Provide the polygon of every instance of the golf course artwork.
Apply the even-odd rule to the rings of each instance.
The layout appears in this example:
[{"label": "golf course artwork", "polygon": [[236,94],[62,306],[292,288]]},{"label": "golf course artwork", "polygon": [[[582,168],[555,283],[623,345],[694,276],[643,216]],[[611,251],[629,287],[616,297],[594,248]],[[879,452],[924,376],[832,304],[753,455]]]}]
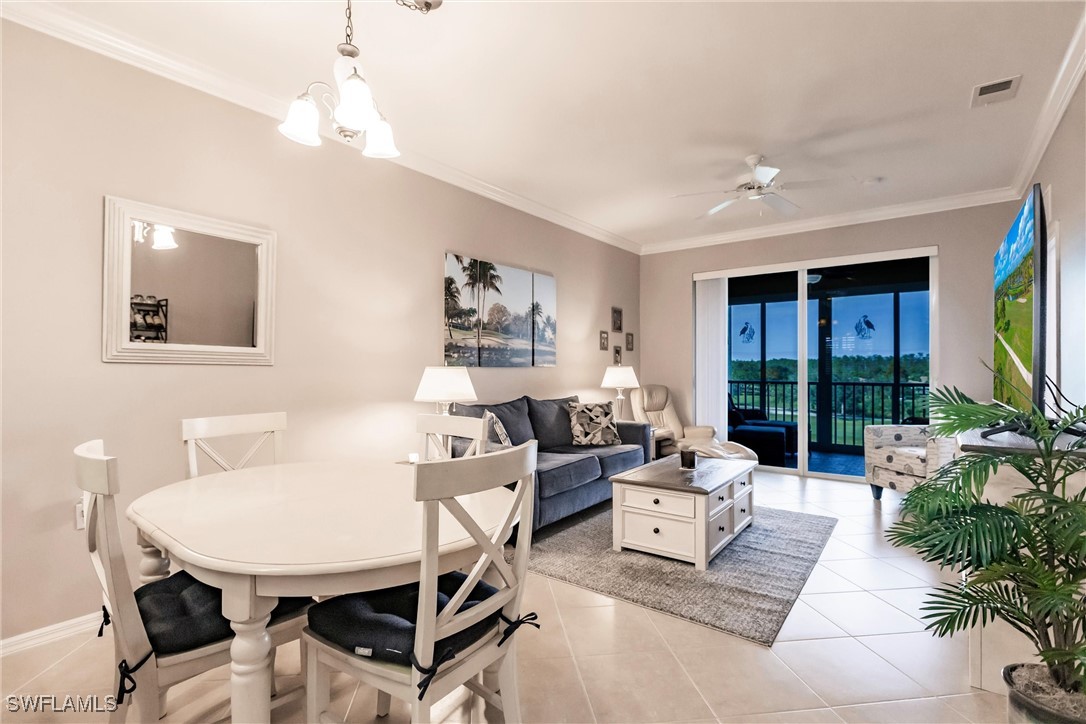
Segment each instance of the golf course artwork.
[{"label": "golf course artwork", "polygon": [[995,377],[993,395],[995,400],[1024,411],[1031,410],[1031,395],[1034,391],[1035,349],[1038,328],[1043,322],[1035,318],[1035,295],[1041,292],[1035,286],[1035,255],[1036,233],[1034,191],[1025,201],[994,258],[994,363]]},{"label": "golf course artwork", "polygon": [[446,252],[445,257],[444,300],[444,330],[445,364],[449,366],[492,367],[556,367],[557,299],[555,278],[550,275]]}]

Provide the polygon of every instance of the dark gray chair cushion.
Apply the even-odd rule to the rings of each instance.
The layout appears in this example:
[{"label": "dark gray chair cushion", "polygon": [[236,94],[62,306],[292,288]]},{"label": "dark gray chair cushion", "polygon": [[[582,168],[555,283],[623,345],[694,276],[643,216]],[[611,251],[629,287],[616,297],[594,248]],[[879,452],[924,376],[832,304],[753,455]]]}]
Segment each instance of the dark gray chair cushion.
[{"label": "dark gray chair cushion", "polygon": [[[222,595],[220,590],[196,580],[184,570],[163,579],[146,584],[134,592],[138,608],[153,650],[158,655],[178,653],[195,649],[234,636],[229,622],[221,613]],[[281,598],[272,613],[271,626],[314,602],[311,598]]]},{"label": "dark gray chair cushion", "polygon": [[568,402],[579,402],[578,396],[572,396],[565,398],[557,399],[539,400],[529,397],[527,399],[529,419],[540,451],[574,444]]},{"label": "dark gray chair cushion", "polygon": [[552,452],[538,452],[537,457],[537,485],[539,498],[546,498],[582,485],[600,477],[601,469],[599,461],[594,455],[582,453],[580,448],[573,454],[559,454]]},{"label": "dark gray chair cushion", "polygon": [[527,396],[503,403],[480,405],[455,405],[452,414],[481,418],[486,410],[493,412],[502,423],[510,439],[512,446],[520,445],[535,438],[528,412]]},{"label": "dark gray chair cushion", "polygon": [[567,456],[572,453],[590,454],[598,459],[602,477],[609,477],[634,467],[644,464],[644,450],[640,445],[628,444],[618,445],[588,446],[565,446],[554,448],[548,452]]},{"label": "dark gray chair cushion", "polygon": [[[309,628],[322,637],[353,654],[402,665],[410,665],[410,655],[414,649],[420,584],[413,583],[387,589],[337,596],[318,603],[308,610]],[[500,610],[469,627],[435,643],[435,656],[440,655],[448,648],[455,654],[463,650],[491,631],[499,620]],[[455,571],[438,577],[437,611],[441,612],[466,578],[465,574]],[[497,589],[480,580],[457,613],[467,610],[497,593]]]}]

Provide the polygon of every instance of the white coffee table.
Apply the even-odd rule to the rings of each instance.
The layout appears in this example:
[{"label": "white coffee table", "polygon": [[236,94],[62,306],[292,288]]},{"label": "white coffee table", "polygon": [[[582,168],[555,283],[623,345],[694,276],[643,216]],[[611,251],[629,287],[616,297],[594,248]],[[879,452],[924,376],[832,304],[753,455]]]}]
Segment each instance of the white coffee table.
[{"label": "white coffee table", "polygon": [[679,455],[675,454],[626,471],[611,478],[613,486],[613,550],[632,549],[693,563],[697,570],[706,570],[709,561],[731,542],[738,534],[752,523],[754,511],[753,480],[754,461],[699,458],[696,469],[686,471],[679,466]]}]

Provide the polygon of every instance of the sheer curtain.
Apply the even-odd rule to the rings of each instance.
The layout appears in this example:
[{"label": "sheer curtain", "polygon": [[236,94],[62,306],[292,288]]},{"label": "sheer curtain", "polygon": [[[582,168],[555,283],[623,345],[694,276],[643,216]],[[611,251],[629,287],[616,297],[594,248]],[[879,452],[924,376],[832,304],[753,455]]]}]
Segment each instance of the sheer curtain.
[{"label": "sheer curtain", "polygon": [[695,339],[694,402],[695,424],[716,426],[718,439],[725,440],[727,429],[727,372],[728,368],[727,331],[727,278],[713,278],[696,280],[694,292],[695,304]]}]

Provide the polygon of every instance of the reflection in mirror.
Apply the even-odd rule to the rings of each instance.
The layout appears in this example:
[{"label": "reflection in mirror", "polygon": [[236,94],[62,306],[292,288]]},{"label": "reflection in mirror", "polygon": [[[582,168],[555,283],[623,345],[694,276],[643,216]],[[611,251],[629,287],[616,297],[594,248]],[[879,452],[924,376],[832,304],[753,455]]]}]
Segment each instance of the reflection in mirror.
[{"label": "reflection in mirror", "polygon": [[131,304],[130,341],[145,343],[165,343],[245,347],[255,347],[255,321],[258,287],[258,267],[257,248],[254,244],[211,236],[134,218],[131,263]]},{"label": "reflection in mirror", "polygon": [[103,361],[114,362],[262,365],[273,365],[275,261],[275,232],[262,228],[115,197],[106,197],[103,294]]}]

